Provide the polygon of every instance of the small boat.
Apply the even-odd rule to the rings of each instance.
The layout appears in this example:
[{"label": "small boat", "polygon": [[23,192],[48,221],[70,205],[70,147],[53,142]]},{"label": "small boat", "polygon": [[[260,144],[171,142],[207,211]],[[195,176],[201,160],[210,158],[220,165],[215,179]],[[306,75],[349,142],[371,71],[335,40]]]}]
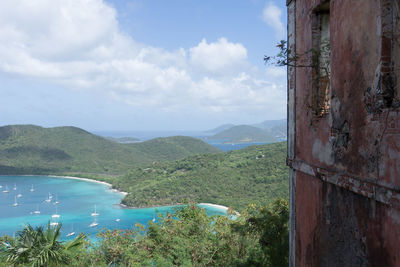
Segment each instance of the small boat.
[{"label": "small boat", "polygon": [[75,233],[73,229],[73,225],[72,223],[72,228],[71,232],[66,235],[68,237],[75,235]]},{"label": "small boat", "polygon": [[34,192],[35,191],[33,185],[33,183],[30,190],[30,192]]},{"label": "small boat", "polygon": [[50,226],[56,226],[60,223],[56,222],[52,222],[51,221]]},{"label": "small boat", "polygon": [[49,191],[49,196],[47,197],[51,200],[53,197],[51,193]]},{"label": "small boat", "polygon": [[16,195],[15,197],[15,201],[13,205],[14,207],[18,206],[17,199]]},{"label": "small boat", "polygon": [[89,227],[93,228],[91,227],[95,227],[99,224],[96,222],[94,222],[90,224]]},{"label": "small boat", "polygon": [[153,224],[156,220],[154,215],[152,220]]},{"label": "small boat", "polygon": [[21,192],[18,192],[20,193],[16,196],[19,198],[23,197],[22,196]]},{"label": "small boat", "polygon": [[60,216],[57,211],[57,205],[56,207],[56,213],[52,215],[52,218],[60,218]]},{"label": "small boat", "polygon": [[37,208],[34,212],[33,210],[33,214],[40,214],[41,213],[39,209],[39,205],[37,205]]},{"label": "small boat", "polygon": [[51,197],[52,199],[50,192],[49,195],[47,199],[45,199],[45,202],[50,203],[51,201]]},{"label": "small boat", "polygon": [[75,232],[73,230],[73,225],[72,223],[72,228],[71,232],[66,235],[68,237],[75,235]]},{"label": "small boat", "polygon": [[0,189],[4,186],[0,185]]},{"label": "small boat", "polygon": [[119,222],[121,220],[118,218],[114,221]]},{"label": "small boat", "polygon": [[96,220],[89,225],[90,228],[95,227],[99,225]]},{"label": "small boat", "polygon": [[1,192],[5,193],[9,193],[8,186],[6,184],[6,189]]},{"label": "small boat", "polygon": [[94,212],[90,214],[92,215],[90,216],[98,216],[101,214],[97,213],[96,208],[96,204],[94,207]]},{"label": "small boat", "polygon": [[71,232],[66,235],[68,237],[75,235],[75,232]]},{"label": "small boat", "polygon": [[15,182],[13,189],[14,191],[17,190],[17,187]]},{"label": "small boat", "polygon": [[57,193],[56,195],[56,201],[52,204],[59,204],[58,197]]}]

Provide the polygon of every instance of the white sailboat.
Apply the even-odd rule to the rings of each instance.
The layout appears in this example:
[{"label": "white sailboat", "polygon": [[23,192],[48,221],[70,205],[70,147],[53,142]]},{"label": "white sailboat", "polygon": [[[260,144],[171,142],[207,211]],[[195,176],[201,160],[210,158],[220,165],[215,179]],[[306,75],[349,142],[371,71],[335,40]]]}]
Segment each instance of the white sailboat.
[{"label": "white sailboat", "polygon": [[17,196],[19,198],[21,198],[22,197],[21,190]]},{"label": "white sailboat", "polygon": [[14,207],[18,206],[17,199],[16,195],[15,197],[15,201],[13,205]]},{"label": "white sailboat", "polygon": [[50,203],[51,202],[51,198],[50,195],[51,197],[50,192],[47,199],[45,199],[45,202]]},{"label": "white sailboat", "polygon": [[15,192],[17,189],[16,183],[15,182],[13,189]]},{"label": "white sailboat", "polygon": [[154,223],[156,220],[154,214],[153,217],[152,222]]},{"label": "white sailboat", "polygon": [[52,215],[52,218],[60,218],[60,214],[58,214],[57,207],[56,205],[56,213]]},{"label": "white sailboat", "polygon": [[33,183],[30,190],[30,192],[34,192],[35,190],[33,186]]},{"label": "white sailboat", "polygon": [[2,191],[4,192],[2,193],[9,193],[8,186],[6,184],[6,189]]},{"label": "white sailboat", "polygon": [[0,185],[0,189],[4,186]]},{"label": "white sailboat", "polygon": [[39,205],[37,205],[37,208],[34,212],[33,210],[33,214],[40,214],[41,213],[39,209]]},{"label": "white sailboat", "polygon": [[88,226],[92,228],[93,227],[95,227],[99,225],[97,222],[96,218],[95,216],[95,220]]},{"label": "white sailboat", "polygon": [[90,216],[98,216],[101,214],[97,213],[96,208],[96,204],[94,207],[94,212],[90,214],[92,215]]},{"label": "white sailboat", "polygon": [[51,221],[50,226],[56,226],[60,223],[56,222],[52,222]]},{"label": "white sailboat", "polygon": [[71,232],[66,235],[68,237],[75,235],[75,232],[73,230],[73,225],[72,223],[72,228]]},{"label": "white sailboat", "polygon": [[121,220],[118,218],[114,221],[119,222]]},{"label": "white sailboat", "polygon": [[54,204],[59,204],[58,197],[57,193],[56,196],[56,202],[55,200]]}]

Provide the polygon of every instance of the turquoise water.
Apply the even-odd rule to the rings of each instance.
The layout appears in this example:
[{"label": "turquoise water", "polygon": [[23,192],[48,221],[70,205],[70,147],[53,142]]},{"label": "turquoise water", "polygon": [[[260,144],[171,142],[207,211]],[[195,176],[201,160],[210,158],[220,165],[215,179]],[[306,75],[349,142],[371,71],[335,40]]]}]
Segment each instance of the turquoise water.
[{"label": "turquoise water", "polygon": [[225,152],[242,149],[253,145],[262,145],[267,144],[269,143],[262,142],[258,142],[240,143],[224,143],[224,141],[222,140],[202,140],[209,144]]},{"label": "turquoise water", "polygon": [[[137,223],[145,225],[154,218],[157,220],[157,213],[164,214],[168,212],[173,212],[174,206],[140,209],[124,209],[119,204],[123,196],[109,189],[107,185],[91,182],[73,179],[42,176],[0,176],[0,221],[0,235],[13,235],[20,230],[28,223],[34,226],[46,224],[49,222],[55,222],[62,223],[62,238],[65,239],[68,233],[73,231],[77,233],[82,232],[88,234],[92,239],[102,229],[130,229]],[[217,208],[201,206],[204,207],[209,215],[224,215],[225,212]],[[95,208],[99,216],[91,216]],[[88,227],[95,221],[99,224],[94,227]],[[45,200],[49,198],[49,194],[53,197],[49,203]],[[60,218],[51,218],[55,214],[59,214]],[[3,193],[7,186],[10,193]],[[41,214],[34,214],[35,210],[39,210]],[[18,205],[13,207],[16,198]],[[33,185],[34,191],[30,191]],[[18,193],[23,196],[17,197]]]}]

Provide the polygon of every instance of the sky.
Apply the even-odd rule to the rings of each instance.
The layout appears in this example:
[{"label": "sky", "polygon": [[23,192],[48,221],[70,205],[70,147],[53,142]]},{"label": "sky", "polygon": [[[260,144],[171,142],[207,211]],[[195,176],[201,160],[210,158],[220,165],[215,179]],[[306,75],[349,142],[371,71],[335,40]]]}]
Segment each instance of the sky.
[{"label": "sky", "polygon": [[121,131],[154,130],[188,130],[197,131],[210,129],[226,123],[241,124],[250,124],[273,119],[286,118],[286,69],[263,64],[264,55],[277,55],[276,43],[286,37],[286,12],[285,1],[279,0],[67,0],[1,0],[0,8],[0,125],[17,124],[34,124],[46,127],[63,126],[75,126],[90,130],[117,130]]}]

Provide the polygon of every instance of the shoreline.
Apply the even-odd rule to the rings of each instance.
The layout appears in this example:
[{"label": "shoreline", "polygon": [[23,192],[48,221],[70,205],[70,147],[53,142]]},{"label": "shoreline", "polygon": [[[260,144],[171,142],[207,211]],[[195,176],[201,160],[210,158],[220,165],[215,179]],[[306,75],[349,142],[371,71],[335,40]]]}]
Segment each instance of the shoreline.
[{"label": "shoreline", "polygon": [[[90,178],[86,178],[70,176],[50,175],[17,175],[20,176],[42,176],[56,178],[69,179],[80,180],[90,182],[97,183],[105,185],[109,187],[108,189],[116,193],[121,194],[125,197],[128,193],[129,192],[126,192],[115,189],[112,188],[112,184],[102,181],[97,180]],[[179,203],[167,205],[158,205],[146,207],[131,207],[121,203],[115,205],[119,205],[122,209],[144,209],[162,207],[176,206],[183,205],[183,203]],[[217,204],[209,203],[199,203],[196,205],[201,205],[210,207],[218,209],[223,211],[227,213],[229,209],[229,207]],[[1,176],[10,176],[8,175],[0,175]],[[238,214],[240,213],[235,212]]]},{"label": "shoreline", "polygon": [[[163,205],[156,205],[145,207],[138,207],[128,206],[124,204],[121,203],[118,205],[125,209],[143,209],[156,208],[173,207],[185,205],[185,203],[178,203]],[[217,209],[221,211],[226,212],[229,210],[229,207],[228,207],[221,205],[209,203],[198,203],[195,205],[198,205],[210,207]]]},{"label": "shoreline", "polygon": [[226,212],[229,210],[229,207],[228,207],[221,205],[210,203],[198,203],[198,205],[200,205],[212,207],[217,209],[222,210]]},{"label": "shoreline", "polygon": [[[108,189],[116,193],[123,194],[121,195],[125,196],[129,193],[126,192],[117,190],[112,188],[112,184],[103,181],[95,180],[96,179],[78,177],[70,176],[51,175],[17,175],[20,176],[41,176],[57,178],[70,179],[80,180],[90,182],[99,183],[105,185],[109,187]],[[0,175],[3,176],[10,176],[8,175]]]},{"label": "shoreline", "polygon": [[123,194],[121,195],[125,196],[129,193],[122,191],[118,191],[120,190],[114,189],[112,188],[112,184],[102,181],[94,180],[96,179],[86,178],[79,177],[67,176],[49,175],[45,175],[43,176],[59,178],[70,179],[80,180],[84,181],[97,183],[105,185],[109,187],[108,189],[116,193]]}]

